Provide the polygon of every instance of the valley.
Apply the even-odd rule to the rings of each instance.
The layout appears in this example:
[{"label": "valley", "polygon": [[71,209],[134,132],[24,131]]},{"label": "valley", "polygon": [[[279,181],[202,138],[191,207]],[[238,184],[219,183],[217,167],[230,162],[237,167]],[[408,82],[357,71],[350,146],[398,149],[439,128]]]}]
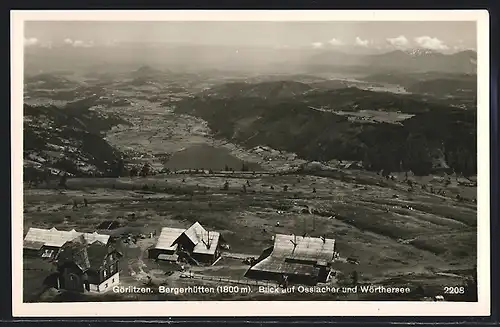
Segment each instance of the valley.
[{"label": "valley", "polygon": [[[302,235],[335,239],[337,250],[343,258],[355,258],[359,264],[334,263],[337,274],[331,283],[344,285],[355,270],[361,285],[381,284],[423,289],[431,298],[443,292],[441,285],[461,285],[474,273],[477,257],[476,110],[470,97],[453,94],[450,100],[428,92],[433,83],[445,83],[455,75],[448,72],[436,73],[437,78],[418,82],[431,85],[419,87],[368,74],[354,79],[330,79],[281,74],[256,76],[227,72],[222,79],[220,74],[177,72],[146,65],[98,74],[79,69],[62,75],[57,73],[32,74],[25,79],[24,132],[24,230],[34,227],[93,232],[102,222],[117,220],[120,224],[119,234],[158,234],[162,227],[185,228],[196,222],[221,234],[231,247],[229,252],[257,257],[272,244],[275,234]],[[122,285],[139,285],[149,278],[157,285],[190,285],[193,281],[165,274],[173,268],[147,258],[146,252],[157,240],[145,238],[134,244],[115,243],[123,254]],[[224,253],[220,262],[212,267],[191,267],[196,274],[241,281],[248,266]],[[107,293],[91,301],[149,300],[200,300],[199,295],[173,296],[155,293],[129,296]],[[24,291],[30,301],[88,301],[92,295],[41,295],[38,281]],[[299,295],[292,300],[370,300],[370,294],[332,295]],[[240,300],[290,299],[283,296],[251,292],[247,295],[210,297],[205,295],[200,299]],[[208,285],[214,282],[207,280],[195,281]],[[25,258],[27,267],[35,262]],[[25,278],[35,278],[25,271]]]}]

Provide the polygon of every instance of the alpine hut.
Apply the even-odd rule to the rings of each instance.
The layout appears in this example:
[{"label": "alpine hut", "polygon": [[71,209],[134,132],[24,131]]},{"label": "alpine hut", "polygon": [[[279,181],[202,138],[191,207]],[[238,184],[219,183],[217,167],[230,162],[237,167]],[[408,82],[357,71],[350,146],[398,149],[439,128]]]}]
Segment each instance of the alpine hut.
[{"label": "alpine hut", "polygon": [[274,245],[269,248],[265,249],[254,265],[248,269],[245,276],[249,278],[256,279],[282,281],[285,279],[289,282],[294,283],[315,285],[319,282],[325,282],[331,277],[331,264],[334,260],[335,252],[335,240],[322,237],[314,237],[291,235],[277,234],[274,238]]}]

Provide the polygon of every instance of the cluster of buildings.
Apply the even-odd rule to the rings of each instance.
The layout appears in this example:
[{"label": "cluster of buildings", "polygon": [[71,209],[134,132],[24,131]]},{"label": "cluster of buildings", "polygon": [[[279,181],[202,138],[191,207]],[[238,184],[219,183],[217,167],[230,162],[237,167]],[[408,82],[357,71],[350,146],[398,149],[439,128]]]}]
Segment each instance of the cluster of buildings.
[{"label": "cluster of buildings", "polygon": [[[328,282],[332,274],[331,266],[337,255],[335,248],[335,240],[323,237],[317,237],[277,234],[274,238],[274,244],[266,249],[262,253],[253,263],[244,276],[251,279],[270,280],[281,282],[285,280],[291,283],[309,284],[314,285],[320,282]],[[202,225],[197,222],[186,229],[163,227],[156,245],[148,251],[148,255],[150,259],[169,261],[173,262],[184,261],[193,264],[212,264],[217,261],[221,254],[221,250],[228,247],[219,232],[206,230]]]},{"label": "cluster of buildings", "polygon": [[[57,288],[81,292],[105,292],[120,282],[120,259],[122,255],[110,242],[110,236],[97,233],[86,233],[74,231],[61,231],[54,228],[50,229],[30,228],[24,239],[24,255],[35,256],[52,261],[57,268]],[[253,279],[313,285],[329,281],[332,273],[332,264],[336,258],[335,240],[321,237],[275,234],[273,246],[265,249],[257,259],[252,261],[244,277]],[[206,230],[200,223],[196,222],[186,229],[166,227],[162,228],[156,244],[147,251],[149,259],[176,262],[184,262],[194,265],[212,265],[221,257],[221,250],[230,248],[219,232]]]}]

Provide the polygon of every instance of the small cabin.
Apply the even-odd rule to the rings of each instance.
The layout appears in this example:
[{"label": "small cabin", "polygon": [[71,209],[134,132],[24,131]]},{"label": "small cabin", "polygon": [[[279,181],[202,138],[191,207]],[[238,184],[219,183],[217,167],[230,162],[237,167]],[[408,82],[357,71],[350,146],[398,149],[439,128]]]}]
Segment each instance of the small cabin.
[{"label": "small cabin", "polygon": [[119,284],[119,270],[120,272],[119,260],[122,254],[111,247],[99,242],[95,242],[89,245],[84,242],[73,241],[67,243],[60,251],[56,259],[56,263],[58,272],[57,287],[61,289],[78,292],[105,292],[109,290],[114,286]]},{"label": "small cabin", "polygon": [[148,254],[149,258],[161,260],[174,261],[183,260],[193,264],[211,264],[219,258],[222,247],[224,243],[223,239],[218,232],[206,230],[202,225],[196,222],[187,229],[171,228],[168,227],[162,228],[157,244],[153,248],[149,249]]}]

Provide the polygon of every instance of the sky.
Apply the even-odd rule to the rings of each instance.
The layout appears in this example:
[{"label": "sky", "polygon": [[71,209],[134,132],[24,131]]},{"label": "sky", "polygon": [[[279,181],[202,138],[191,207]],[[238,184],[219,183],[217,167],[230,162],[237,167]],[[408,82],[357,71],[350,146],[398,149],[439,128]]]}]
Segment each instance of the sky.
[{"label": "sky", "polygon": [[49,47],[59,45],[65,45],[77,47],[110,46],[117,45],[122,42],[145,42],[175,44],[193,44],[266,47],[283,48],[307,47],[320,49],[331,48],[347,48],[351,47],[385,49],[421,48],[442,51],[456,51],[476,48],[476,23],[471,21],[467,22],[454,21],[442,22],[425,21],[385,22],[250,22],[144,22],[94,21],[90,22],[80,21],[32,21],[25,23],[25,46],[40,46]]}]

